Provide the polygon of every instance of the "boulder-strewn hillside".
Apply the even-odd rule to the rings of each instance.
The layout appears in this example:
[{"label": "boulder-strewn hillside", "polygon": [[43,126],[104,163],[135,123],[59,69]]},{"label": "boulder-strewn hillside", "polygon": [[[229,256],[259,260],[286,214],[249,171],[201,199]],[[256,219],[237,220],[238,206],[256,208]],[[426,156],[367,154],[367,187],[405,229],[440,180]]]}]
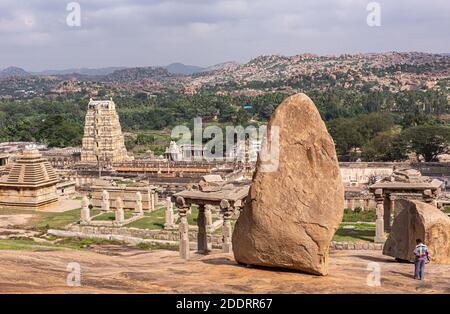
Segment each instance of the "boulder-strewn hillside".
[{"label": "boulder-strewn hillside", "polygon": [[233,62],[227,62],[206,68],[174,64],[164,67],[142,67],[111,69],[103,71],[98,70],[72,74],[39,75],[35,72],[31,74],[19,68],[9,68],[0,72],[0,97],[22,97],[25,93],[44,96],[48,93],[59,95],[102,88],[123,93],[134,93],[138,92],[155,93],[168,89],[192,94],[206,88],[218,92],[251,95],[279,91],[291,94],[307,91],[320,91],[343,89],[366,92],[371,91],[388,91],[393,92],[428,89],[441,90],[448,94],[450,90],[450,55],[412,52],[401,53],[387,52],[388,53],[349,54],[326,56],[303,54],[292,56],[269,55],[257,57],[244,64]]},{"label": "boulder-strewn hillside", "polygon": [[207,72],[194,78],[191,83],[195,87],[206,86],[229,85],[234,86],[261,89],[286,87],[316,89],[324,89],[332,87],[362,89],[360,88],[398,90],[422,88],[432,88],[441,80],[448,80],[450,76],[450,56],[439,54],[415,53],[417,52],[405,53],[388,52],[390,53],[382,53],[329,56],[320,56],[312,54],[303,54],[290,57],[275,55],[257,57],[244,64],[227,68],[225,67],[212,72]]}]

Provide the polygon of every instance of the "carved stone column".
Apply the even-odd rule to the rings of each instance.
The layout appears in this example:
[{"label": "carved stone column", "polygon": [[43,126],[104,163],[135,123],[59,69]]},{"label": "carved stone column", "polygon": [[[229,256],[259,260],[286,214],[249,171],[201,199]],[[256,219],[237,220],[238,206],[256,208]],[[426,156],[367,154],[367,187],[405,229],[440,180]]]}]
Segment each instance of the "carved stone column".
[{"label": "carved stone column", "polygon": [[220,204],[220,206],[223,216],[223,225],[222,230],[223,234],[222,243],[222,252],[227,253],[232,253],[232,238],[231,240],[232,235],[231,218],[233,214],[233,208],[232,208],[227,200],[222,200]]},{"label": "carved stone column", "polygon": [[119,196],[116,200],[116,205],[115,218],[115,222],[120,225],[123,224],[124,220],[124,205],[122,200]]},{"label": "carved stone column", "polygon": [[155,192],[156,191],[152,190],[150,192],[150,211],[154,211],[155,209]]},{"label": "carved stone column", "polygon": [[103,190],[102,194],[102,198],[101,209],[106,212],[110,211],[110,205],[109,192],[107,190]]},{"label": "carved stone column", "polygon": [[85,195],[82,200],[81,217],[81,224],[87,224],[91,222],[90,212],[89,205],[89,200]]},{"label": "carved stone column", "polygon": [[136,197],[135,212],[141,215],[143,215],[144,214],[143,209],[142,200],[142,196],[140,192],[136,192]]},{"label": "carved stone column", "polygon": [[394,199],[395,197],[391,194],[387,194],[384,200],[384,231],[389,233],[391,231],[392,221],[393,223],[394,207]]},{"label": "carved stone column", "polygon": [[170,197],[168,197],[166,198],[166,202],[165,221],[164,228],[170,229],[175,227],[174,219],[173,204]]},{"label": "carved stone column", "polygon": [[389,201],[390,211],[391,216],[390,218],[389,231],[390,233],[393,223],[393,222],[398,213],[395,207],[395,202],[398,198],[399,197],[391,194],[389,198],[390,202]]},{"label": "carved stone column", "polygon": [[212,220],[212,206],[210,205],[205,205],[205,210],[206,226],[207,232],[210,232],[212,228],[213,221]]},{"label": "carved stone column", "polygon": [[205,205],[199,205],[198,211],[197,224],[198,228],[197,243],[198,252],[201,253],[205,254],[208,252],[207,243],[207,237],[206,222],[205,209]]},{"label": "carved stone column", "polygon": [[374,195],[375,193],[376,209],[376,233],[374,241],[377,243],[384,243],[386,239],[385,237],[384,226],[384,197],[383,190],[381,189],[376,189]]},{"label": "carved stone column", "polygon": [[182,259],[188,260],[190,256],[189,237],[189,226],[187,216],[189,206],[185,202],[184,198],[180,197],[177,197],[176,202],[178,209],[180,218],[179,229],[180,240],[179,243],[179,252]]}]

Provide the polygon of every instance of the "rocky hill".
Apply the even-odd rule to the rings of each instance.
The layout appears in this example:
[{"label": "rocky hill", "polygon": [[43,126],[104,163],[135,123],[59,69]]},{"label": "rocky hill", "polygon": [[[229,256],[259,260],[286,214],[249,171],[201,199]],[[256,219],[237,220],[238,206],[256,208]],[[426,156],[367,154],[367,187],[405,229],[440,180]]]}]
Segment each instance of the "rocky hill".
[{"label": "rocky hill", "polygon": [[270,88],[290,87],[299,88],[328,88],[332,87],[351,88],[359,89],[364,88],[399,90],[404,89],[410,89],[435,86],[441,80],[448,80],[450,76],[450,56],[439,54],[388,52],[390,53],[364,54],[329,56],[320,56],[312,54],[304,54],[292,56],[269,55],[256,57],[245,64],[227,68],[225,67],[212,72],[207,72],[193,78],[191,84],[196,87],[226,85],[259,89]]},{"label": "rocky hill", "polygon": [[167,69],[160,67],[137,67],[135,68],[128,68],[116,71],[101,78],[101,80],[106,82],[123,83],[128,83],[132,82],[149,80],[160,81],[166,80],[175,77],[176,75],[170,73]]},{"label": "rocky hill", "polygon": [[450,90],[450,55],[413,52],[399,53],[395,51],[385,53],[348,54],[325,56],[310,54],[301,54],[293,56],[269,55],[255,57],[244,65],[233,62],[227,62],[206,68],[174,64],[164,67],[142,67],[110,69],[102,72],[94,71],[70,74],[41,75],[31,74],[22,69],[11,67],[0,72],[0,96],[17,97],[26,93],[45,96],[47,92],[58,95],[62,92],[69,93],[74,90],[83,91],[104,88],[122,93],[135,93],[140,92],[153,93],[169,89],[192,94],[206,88],[217,92],[251,95],[279,91],[291,94],[306,91],[322,91],[334,89],[347,89],[357,91],[388,91],[395,92],[407,90],[433,89],[442,90],[448,94]]},{"label": "rocky hill", "polygon": [[26,77],[32,75],[23,69],[18,67],[9,67],[5,69],[0,71],[0,78],[17,77]]}]

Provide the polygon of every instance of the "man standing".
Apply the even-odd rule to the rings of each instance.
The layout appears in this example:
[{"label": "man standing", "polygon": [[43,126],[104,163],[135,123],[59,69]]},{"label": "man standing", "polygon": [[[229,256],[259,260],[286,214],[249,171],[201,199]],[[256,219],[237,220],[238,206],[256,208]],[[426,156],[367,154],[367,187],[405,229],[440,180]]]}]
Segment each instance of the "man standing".
[{"label": "man standing", "polygon": [[427,259],[429,262],[429,258],[428,247],[424,244],[423,243],[421,239],[417,239],[416,242],[417,244],[414,251],[415,259],[415,273],[414,278],[419,280],[423,280],[424,278],[424,269]]}]

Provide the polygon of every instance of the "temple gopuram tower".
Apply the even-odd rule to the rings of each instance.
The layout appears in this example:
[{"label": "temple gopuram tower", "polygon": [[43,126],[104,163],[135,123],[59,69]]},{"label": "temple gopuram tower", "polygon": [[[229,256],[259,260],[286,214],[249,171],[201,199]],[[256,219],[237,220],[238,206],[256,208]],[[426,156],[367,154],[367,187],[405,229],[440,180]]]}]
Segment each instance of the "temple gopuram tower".
[{"label": "temple gopuram tower", "polygon": [[89,103],[85,120],[84,135],[82,142],[81,162],[87,163],[110,162],[118,162],[133,161],[132,157],[128,156],[125,146],[118,115],[115,108],[115,103],[111,100],[95,100],[91,99]]}]

